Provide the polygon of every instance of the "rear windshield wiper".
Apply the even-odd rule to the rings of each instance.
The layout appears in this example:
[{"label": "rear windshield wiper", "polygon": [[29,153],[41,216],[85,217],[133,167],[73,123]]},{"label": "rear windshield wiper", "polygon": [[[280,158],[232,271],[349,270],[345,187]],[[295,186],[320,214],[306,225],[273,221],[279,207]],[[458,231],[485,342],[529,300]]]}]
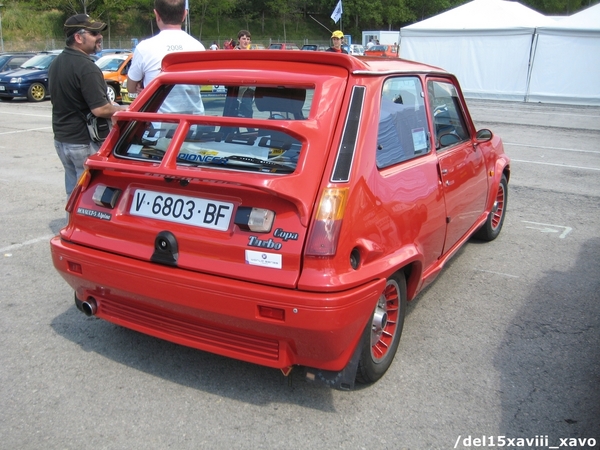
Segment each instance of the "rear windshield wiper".
[{"label": "rear windshield wiper", "polygon": [[295,171],[295,167],[272,161],[264,160],[257,158],[235,155],[218,158],[205,159],[201,161],[196,161],[178,158],[177,163],[181,164],[197,166],[208,165],[226,167],[245,167],[254,169],[258,171],[278,173],[292,173]]}]

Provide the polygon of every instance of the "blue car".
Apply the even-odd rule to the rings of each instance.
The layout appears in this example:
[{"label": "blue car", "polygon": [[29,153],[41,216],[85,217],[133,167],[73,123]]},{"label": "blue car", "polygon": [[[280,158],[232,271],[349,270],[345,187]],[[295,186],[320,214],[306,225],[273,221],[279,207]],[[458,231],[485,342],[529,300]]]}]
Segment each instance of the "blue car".
[{"label": "blue car", "polygon": [[43,101],[49,95],[48,86],[48,70],[51,63],[61,51],[43,52],[31,58],[22,64],[20,68],[0,74],[0,100],[5,101],[10,101],[18,97],[27,97],[28,101],[37,102]]}]

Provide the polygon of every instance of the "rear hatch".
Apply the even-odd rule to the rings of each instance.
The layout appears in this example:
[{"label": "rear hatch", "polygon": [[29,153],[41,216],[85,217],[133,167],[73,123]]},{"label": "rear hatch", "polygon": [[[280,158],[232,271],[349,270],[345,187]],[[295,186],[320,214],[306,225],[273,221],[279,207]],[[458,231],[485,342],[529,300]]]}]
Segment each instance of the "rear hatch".
[{"label": "rear hatch", "polygon": [[[300,274],[303,250],[315,202],[320,190],[340,114],[345,109],[348,72],[347,62],[331,65],[323,58],[282,61],[269,51],[236,53],[266,53],[264,57],[226,59],[214,52],[203,54],[179,54],[163,61],[163,72],[139,97],[130,111],[118,113],[118,123],[98,154],[88,160],[89,174],[71,200],[75,201],[69,224],[61,233],[64,240],[124,256],[183,269],[284,287],[295,287]],[[201,86],[223,86],[223,95],[202,97]]]}]

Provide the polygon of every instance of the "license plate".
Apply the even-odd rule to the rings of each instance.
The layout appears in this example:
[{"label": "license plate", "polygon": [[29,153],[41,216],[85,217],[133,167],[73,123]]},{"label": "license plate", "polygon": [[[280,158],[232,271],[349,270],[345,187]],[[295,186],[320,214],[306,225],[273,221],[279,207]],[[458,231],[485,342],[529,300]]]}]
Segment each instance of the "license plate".
[{"label": "license plate", "polygon": [[5,86],[0,86],[0,91],[5,91]]},{"label": "license plate", "polygon": [[230,203],[191,197],[138,189],[135,191],[129,214],[150,218],[191,225],[206,228],[225,231],[229,228],[234,205]]}]

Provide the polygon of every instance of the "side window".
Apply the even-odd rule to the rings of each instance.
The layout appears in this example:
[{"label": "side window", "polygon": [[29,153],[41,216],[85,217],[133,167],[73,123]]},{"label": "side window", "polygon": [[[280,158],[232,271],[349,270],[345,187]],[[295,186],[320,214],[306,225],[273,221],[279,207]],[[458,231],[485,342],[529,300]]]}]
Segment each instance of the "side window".
[{"label": "side window", "polygon": [[128,71],[131,65],[131,59],[129,59],[129,60],[126,64],[121,73],[123,74],[121,75],[127,75],[128,73]]},{"label": "side window", "polygon": [[430,106],[433,115],[432,120],[434,125],[436,148],[439,150],[469,139],[468,133],[455,86],[451,83],[439,81],[430,81],[428,84],[428,91]]},{"label": "side window", "polygon": [[30,56],[24,56],[20,57],[18,56],[12,59],[9,64],[10,70],[14,70],[19,68],[23,63],[29,59],[30,59]]},{"label": "side window", "polygon": [[381,169],[411,159],[429,152],[429,139],[427,119],[423,96],[423,88],[418,77],[395,77],[386,80],[383,87],[381,99],[376,158],[377,167]]}]

